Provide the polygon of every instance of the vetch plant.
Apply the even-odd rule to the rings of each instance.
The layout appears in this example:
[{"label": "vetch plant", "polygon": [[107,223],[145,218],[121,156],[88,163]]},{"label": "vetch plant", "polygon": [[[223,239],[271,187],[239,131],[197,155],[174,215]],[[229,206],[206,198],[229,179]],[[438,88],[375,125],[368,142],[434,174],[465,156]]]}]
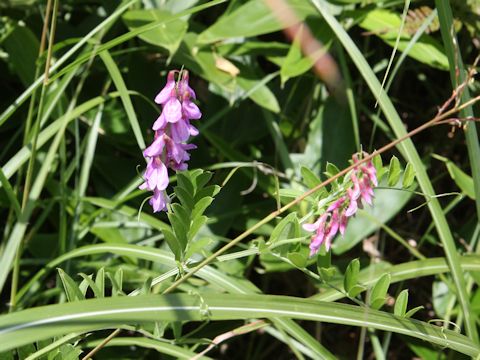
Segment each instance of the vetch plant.
[{"label": "vetch plant", "polygon": [[[185,70],[173,70],[168,73],[166,85],[155,98],[155,102],[163,106],[162,112],[151,128],[155,131],[153,143],[144,150],[143,154],[147,161],[147,167],[143,177],[145,181],[139,189],[147,189],[154,192],[149,202],[155,212],[166,210],[169,198],[165,191],[169,183],[168,168],[176,171],[188,169],[187,161],[191,158],[188,151],[196,148],[195,144],[187,144],[188,137],[198,135],[198,129],[190,124],[190,120],[196,120],[201,118],[201,113],[198,107],[192,100],[196,100],[196,94],[189,85],[189,73]],[[174,80],[177,73],[178,79]]]},{"label": "vetch plant", "polygon": [[[302,225],[306,231],[315,232],[311,239],[310,248],[310,256],[316,255],[321,245],[325,244],[327,252],[330,250],[332,240],[339,232],[344,235],[349,218],[355,215],[358,209],[363,207],[362,201],[372,206],[373,188],[378,185],[376,170],[371,160],[363,164],[359,164],[359,154],[354,154],[352,157],[354,167],[349,174],[345,175],[346,181],[340,186],[343,188],[335,200],[314,223],[309,223]],[[362,154],[368,156],[365,152]]]}]

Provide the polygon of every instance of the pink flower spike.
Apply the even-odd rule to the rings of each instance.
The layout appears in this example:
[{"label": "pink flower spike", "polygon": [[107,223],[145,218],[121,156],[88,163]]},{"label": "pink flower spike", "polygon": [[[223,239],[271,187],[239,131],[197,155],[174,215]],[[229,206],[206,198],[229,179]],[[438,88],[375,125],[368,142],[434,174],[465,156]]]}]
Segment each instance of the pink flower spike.
[{"label": "pink flower spike", "polygon": [[167,82],[165,86],[156,96],[154,101],[158,104],[165,104],[171,97],[175,97],[175,81],[174,77],[175,71],[170,71],[168,74],[167,78]]},{"label": "pink flower spike", "polygon": [[165,118],[166,121],[170,123],[175,123],[182,119],[182,110],[181,112],[182,107],[180,101],[176,98],[172,98],[168,100],[164,106],[163,111]]}]

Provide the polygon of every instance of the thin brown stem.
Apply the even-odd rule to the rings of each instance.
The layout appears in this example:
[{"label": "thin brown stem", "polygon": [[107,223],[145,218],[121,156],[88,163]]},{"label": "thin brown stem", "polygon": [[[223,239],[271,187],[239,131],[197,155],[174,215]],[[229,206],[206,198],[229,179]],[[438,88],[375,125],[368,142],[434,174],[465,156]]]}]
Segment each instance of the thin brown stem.
[{"label": "thin brown stem", "polygon": [[82,358],[82,360],[86,360],[91,358],[94,355],[101,349],[111,340],[118,335],[121,331],[121,329],[119,328],[114,331],[106,338],[99,344],[87,354]]}]

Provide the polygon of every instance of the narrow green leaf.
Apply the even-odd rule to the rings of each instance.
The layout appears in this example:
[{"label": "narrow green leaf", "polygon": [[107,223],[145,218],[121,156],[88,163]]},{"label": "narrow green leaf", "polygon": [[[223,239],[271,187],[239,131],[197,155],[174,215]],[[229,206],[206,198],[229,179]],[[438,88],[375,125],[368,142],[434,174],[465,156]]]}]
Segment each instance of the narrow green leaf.
[{"label": "narrow green leaf", "polygon": [[[176,247],[178,247],[174,250],[171,246],[171,250],[175,252],[176,251],[180,251],[181,256],[183,256],[183,253],[187,245],[188,241],[187,237],[188,229],[179,217],[175,214],[169,212],[167,215],[172,227],[175,239]],[[170,241],[166,238],[171,235],[167,235],[167,232],[164,232],[165,237],[170,246]]]},{"label": "narrow green leaf", "polygon": [[420,310],[421,310],[425,307],[423,306],[418,306],[410,310],[405,314],[405,318],[409,318],[413,316],[414,314]]},{"label": "narrow green leaf", "polygon": [[197,240],[193,242],[189,242],[187,250],[185,254],[185,258],[187,259],[191,258],[193,254],[197,253],[199,254],[203,254],[208,251],[209,247],[214,241],[213,239],[206,237]]},{"label": "narrow green leaf", "polygon": [[209,185],[197,191],[195,195],[194,200],[195,203],[199,201],[201,199],[205,197],[214,197],[218,194],[221,189],[221,187],[217,185]]},{"label": "narrow green leaf", "polygon": [[408,303],[408,291],[409,290],[405,289],[400,292],[400,293],[396,299],[394,307],[394,314],[397,316],[401,317],[405,317]]},{"label": "narrow green leaf", "polygon": [[17,198],[10,183],[4,173],[2,168],[0,168],[0,181],[12,207],[13,207],[17,219],[20,218],[21,212],[21,208]]},{"label": "narrow green leaf", "polygon": [[57,269],[61,280],[67,297],[68,302],[73,302],[78,300],[82,300],[85,298],[84,297],[78,286],[74,280],[60,268]]},{"label": "narrow green leaf", "polygon": [[302,25],[297,28],[298,29],[296,34],[294,40],[291,45],[289,51],[282,64],[280,72],[282,87],[290,78],[298,76],[304,73],[310,69],[318,58],[324,55],[327,49],[321,48],[313,54],[311,54],[308,56],[304,56],[301,48],[301,44],[303,40],[303,32],[304,26]]},{"label": "narrow green leaf", "polygon": [[180,186],[177,186],[174,188],[175,194],[179,199],[183,206],[184,206],[188,209],[193,209],[194,205],[195,205],[195,201],[191,194],[184,188]]},{"label": "narrow green leaf", "polygon": [[303,181],[308,188],[313,188],[322,182],[320,179],[313,171],[308,168],[302,165],[301,169],[301,173]]},{"label": "narrow green leaf", "polygon": [[195,205],[190,218],[194,219],[199,216],[203,214],[204,212],[213,201],[213,197],[205,197],[201,199],[200,199]]},{"label": "narrow green leaf", "polygon": [[360,263],[358,258],[351,260],[345,272],[344,279],[344,288],[347,293],[349,293],[352,288],[358,283],[358,276],[360,268]]},{"label": "narrow green leaf", "polygon": [[475,200],[475,195],[474,182],[471,176],[467,174],[462,170],[454,163],[452,161],[445,157],[434,154],[433,157],[445,163],[449,173],[451,177],[464,194],[465,194],[471,199]]},{"label": "narrow green leaf", "polygon": [[113,290],[112,288],[112,293],[113,295],[113,291],[117,294],[119,295],[123,294],[123,269],[121,268],[119,268],[115,271],[114,276],[115,284],[112,283]]},{"label": "narrow green leaf", "polygon": [[190,226],[190,215],[185,208],[181,205],[177,203],[175,203],[171,205],[173,212],[173,213],[178,219],[184,227],[185,231],[187,231]]},{"label": "narrow green leaf", "polygon": [[87,275],[83,273],[79,273],[78,275],[80,275],[92,290],[96,298],[103,298],[102,293],[96,284],[92,279],[92,275]]},{"label": "narrow green leaf", "polygon": [[115,62],[108,51],[104,51],[99,53],[99,55],[103,61],[119,93],[128,118],[139,147],[142,151],[146,147],[137,117],[131,100],[130,95],[122,76],[120,71]]},{"label": "narrow green leaf", "polygon": [[357,285],[359,284],[355,285],[348,291],[348,295],[352,298],[354,298],[361,293],[366,290],[366,287],[361,285]]},{"label": "narrow green leaf", "polygon": [[388,172],[388,186],[392,187],[396,185],[400,178],[401,172],[401,168],[400,163],[397,157],[396,156],[392,156],[389,167]]},{"label": "narrow green leaf", "polygon": [[105,295],[105,271],[103,267],[97,271],[97,273],[95,279],[95,283],[97,287],[99,290],[99,297],[104,297]]},{"label": "narrow green leaf", "polygon": [[196,176],[196,177],[194,181],[195,185],[195,194],[196,194],[202,189],[203,189],[210,180],[212,177],[213,173],[208,171],[206,171]]},{"label": "narrow green leaf", "polygon": [[375,285],[372,290],[370,294],[371,304],[372,309],[380,309],[383,305],[386,299],[387,292],[390,285],[391,278],[390,274],[386,273],[379,280]]},{"label": "narrow green leaf", "polygon": [[297,223],[298,221],[296,212],[292,212],[283,218],[275,227],[271,233],[270,238],[269,236],[268,244],[273,244],[280,239],[285,237],[285,231],[287,234],[287,238],[293,224],[294,219],[297,219]]},{"label": "narrow green leaf", "polygon": [[339,173],[340,171],[336,165],[332,163],[328,162],[327,161],[325,174],[329,177],[331,177]]},{"label": "narrow green leaf", "polygon": [[408,188],[413,184],[415,177],[415,175],[413,167],[410,163],[407,163],[404,173],[402,183],[402,187],[404,188]]},{"label": "narrow green leaf", "polygon": [[372,162],[376,170],[376,173],[378,182],[380,182],[382,178],[386,171],[387,170],[383,167],[383,163],[382,158],[380,154],[377,155],[372,158]]},{"label": "narrow green leaf", "polygon": [[176,260],[180,261],[182,258],[183,254],[183,250],[179,240],[176,237],[172,231],[168,229],[163,229],[162,232],[164,235],[166,241],[170,249],[174,255]]},{"label": "narrow green leaf", "polygon": [[193,220],[188,233],[188,238],[191,239],[195,236],[203,225],[207,223],[208,219],[206,216],[202,215],[203,216],[198,216]]},{"label": "narrow green leaf", "polygon": [[112,297],[120,296],[125,295],[122,290],[123,282],[123,270],[120,272],[118,271],[122,269],[118,269],[113,276],[110,272],[106,272],[106,274],[112,286]]},{"label": "narrow green leaf", "polygon": [[178,172],[177,175],[177,185],[181,188],[185,190],[191,197],[193,197],[195,193],[195,188],[193,184],[192,176],[189,171],[184,171],[182,172]]}]

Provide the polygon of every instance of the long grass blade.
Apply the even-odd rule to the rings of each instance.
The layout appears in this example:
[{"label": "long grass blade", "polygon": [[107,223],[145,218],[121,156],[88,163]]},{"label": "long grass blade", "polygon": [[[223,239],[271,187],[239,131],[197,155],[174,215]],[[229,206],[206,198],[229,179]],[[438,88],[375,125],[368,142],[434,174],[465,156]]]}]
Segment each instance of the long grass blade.
[{"label": "long grass blade", "polygon": [[367,309],[358,310],[358,306],[335,303],[328,303],[291,297],[270,295],[210,294],[168,294],[94,299],[56,305],[43,306],[6,315],[0,318],[0,351],[4,351],[39,340],[72,332],[84,332],[94,328],[116,324],[135,323],[147,323],[153,321],[184,321],[225,320],[284,317],[372,328],[410,336],[443,346],[471,356],[480,355],[480,348],[468,338],[454,331],[443,329],[420,321],[398,317],[388,313]]}]

